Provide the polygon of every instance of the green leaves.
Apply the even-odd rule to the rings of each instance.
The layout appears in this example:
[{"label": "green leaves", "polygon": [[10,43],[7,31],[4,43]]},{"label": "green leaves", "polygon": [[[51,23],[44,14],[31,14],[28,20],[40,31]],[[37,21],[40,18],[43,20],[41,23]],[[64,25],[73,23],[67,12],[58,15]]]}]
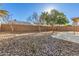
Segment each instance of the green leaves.
[{"label": "green leaves", "polygon": [[34,23],[38,24],[38,23],[43,25],[44,24],[50,25],[59,24],[67,24],[69,22],[65,14],[61,12],[57,11],[59,10],[54,9],[53,10],[52,9],[50,13],[46,12],[41,12],[41,14],[37,14],[35,11],[32,15],[33,16],[29,18],[30,21],[30,18],[33,22]]},{"label": "green leaves", "polygon": [[69,22],[65,14],[58,11],[54,9],[50,11],[52,12],[50,14],[47,12],[42,12],[41,15],[41,20],[45,21],[47,25],[48,24],[52,25],[55,24],[65,24]]}]

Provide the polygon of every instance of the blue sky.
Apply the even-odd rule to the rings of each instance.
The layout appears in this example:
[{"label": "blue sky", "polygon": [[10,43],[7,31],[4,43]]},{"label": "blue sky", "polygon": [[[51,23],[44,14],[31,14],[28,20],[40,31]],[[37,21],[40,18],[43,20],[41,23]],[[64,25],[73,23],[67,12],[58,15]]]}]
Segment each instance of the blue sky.
[{"label": "blue sky", "polygon": [[68,18],[71,24],[71,18],[74,17],[79,17],[79,4],[70,4],[66,3],[62,4],[58,4],[54,3],[56,4],[52,3],[24,3],[26,4],[22,3],[2,3],[4,4],[0,4],[0,9],[3,9],[9,11],[12,16],[13,19],[16,19],[20,21],[27,21],[25,20],[30,21],[26,19],[28,18],[27,17],[31,16],[33,12],[36,12],[40,14],[42,11],[49,9],[56,9],[60,11],[60,12],[64,12],[65,14]]}]

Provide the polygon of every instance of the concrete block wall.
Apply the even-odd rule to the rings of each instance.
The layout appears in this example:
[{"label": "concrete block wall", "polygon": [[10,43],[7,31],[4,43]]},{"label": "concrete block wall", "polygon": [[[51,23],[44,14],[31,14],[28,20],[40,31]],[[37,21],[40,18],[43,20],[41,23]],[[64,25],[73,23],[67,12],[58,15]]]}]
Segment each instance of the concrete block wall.
[{"label": "concrete block wall", "polygon": [[[13,24],[12,26],[15,32],[38,32],[39,30],[39,26],[37,25],[23,25],[17,24]],[[2,24],[1,27],[1,31],[11,31],[11,28],[9,24]],[[43,31],[51,31],[51,26],[40,26],[40,30]]]},{"label": "concrete block wall", "polygon": [[72,26],[57,26],[53,29],[56,31],[79,31],[79,26],[74,26],[76,27]]},{"label": "concrete block wall", "polygon": [[[39,26],[37,25],[25,25],[17,24],[13,24],[12,27],[13,27],[15,32],[39,32]],[[54,27],[53,28],[53,30],[56,31],[75,31],[73,30],[78,31],[79,31],[79,26],[74,27],[72,26],[56,26]],[[0,31],[11,31],[11,28],[9,24],[1,24],[0,27]],[[40,29],[42,31],[52,31],[52,27],[52,26],[42,26],[41,24]]]}]

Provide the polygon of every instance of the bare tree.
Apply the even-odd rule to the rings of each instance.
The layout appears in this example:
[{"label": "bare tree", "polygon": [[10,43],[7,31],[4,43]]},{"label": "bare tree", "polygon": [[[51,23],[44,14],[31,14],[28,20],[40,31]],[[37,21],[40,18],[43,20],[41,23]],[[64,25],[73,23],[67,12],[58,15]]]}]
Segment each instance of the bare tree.
[{"label": "bare tree", "polygon": [[11,22],[10,24],[8,20],[10,16],[9,17],[9,12],[5,10],[0,10],[0,18],[2,18],[2,20],[6,23],[8,23],[13,33],[14,30],[12,25]]}]

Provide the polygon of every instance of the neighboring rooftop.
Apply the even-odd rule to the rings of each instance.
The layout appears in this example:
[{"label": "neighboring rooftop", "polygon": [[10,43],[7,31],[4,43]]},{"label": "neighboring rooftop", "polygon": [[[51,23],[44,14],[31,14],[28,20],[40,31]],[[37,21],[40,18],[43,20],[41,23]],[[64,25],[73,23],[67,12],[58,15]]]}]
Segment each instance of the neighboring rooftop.
[{"label": "neighboring rooftop", "polygon": [[79,22],[79,17],[76,17],[72,18],[72,21],[77,22]]}]

